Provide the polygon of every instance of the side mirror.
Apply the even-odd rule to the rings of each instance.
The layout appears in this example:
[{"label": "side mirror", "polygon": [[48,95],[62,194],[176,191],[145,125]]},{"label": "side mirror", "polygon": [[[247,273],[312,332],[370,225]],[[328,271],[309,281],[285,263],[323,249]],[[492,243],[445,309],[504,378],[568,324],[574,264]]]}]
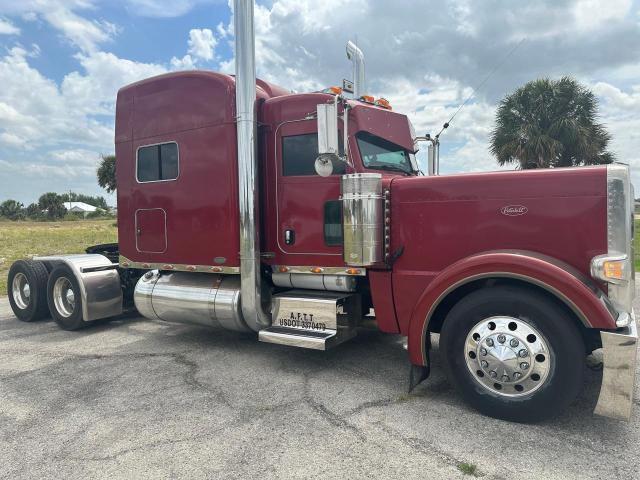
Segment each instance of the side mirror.
[{"label": "side mirror", "polygon": [[333,171],[333,161],[340,160],[339,153],[338,128],[338,110],[336,102],[335,103],[321,104],[317,105],[318,143],[318,156],[315,162],[315,169],[317,174],[324,177],[330,176]]}]

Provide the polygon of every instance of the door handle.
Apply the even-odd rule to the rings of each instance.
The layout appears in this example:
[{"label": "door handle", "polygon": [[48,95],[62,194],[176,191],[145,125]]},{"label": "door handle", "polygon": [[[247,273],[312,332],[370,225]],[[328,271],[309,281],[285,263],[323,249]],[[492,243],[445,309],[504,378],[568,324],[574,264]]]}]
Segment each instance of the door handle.
[{"label": "door handle", "polygon": [[287,245],[293,245],[295,242],[295,231],[291,229],[287,229],[284,233],[285,243]]}]

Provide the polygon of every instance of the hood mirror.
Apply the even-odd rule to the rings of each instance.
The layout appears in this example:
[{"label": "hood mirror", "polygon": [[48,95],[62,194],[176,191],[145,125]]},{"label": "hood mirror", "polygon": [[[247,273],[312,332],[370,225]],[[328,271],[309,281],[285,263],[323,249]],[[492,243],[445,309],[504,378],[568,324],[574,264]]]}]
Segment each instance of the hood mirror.
[{"label": "hood mirror", "polygon": [[338,107],[337,103],[317,104],[318,143],[318,156],[314,165],[317,174],[323,177],[330,176],[333,172],[333,165],[334,161],[340,161],[339,151],[338,128]]}]

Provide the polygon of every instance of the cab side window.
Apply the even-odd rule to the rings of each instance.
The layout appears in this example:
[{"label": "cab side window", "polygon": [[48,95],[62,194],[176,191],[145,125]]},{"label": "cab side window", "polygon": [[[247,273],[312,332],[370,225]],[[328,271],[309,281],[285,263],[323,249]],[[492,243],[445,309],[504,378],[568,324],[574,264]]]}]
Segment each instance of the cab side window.
[{"label": "cab side window", "polygon": [[167,143],[140,147],[137,151],[136,168],[136,177],[138,182],[142,183],[174,180],[178,178],[179,172],[179,158],[178,145],[174,142]]},{"label": "cab side window", "polygon": [[[282,137],[282,167],[284,176],[307,176],[316,175],[314,164],[318,154],[318,146],[317,133],[297,135]],[[334,166],[333,175],[345,174],[345,166],[344,162],[334,162]],[[343,150],[341,140],[340,145],[340,150]]]}]

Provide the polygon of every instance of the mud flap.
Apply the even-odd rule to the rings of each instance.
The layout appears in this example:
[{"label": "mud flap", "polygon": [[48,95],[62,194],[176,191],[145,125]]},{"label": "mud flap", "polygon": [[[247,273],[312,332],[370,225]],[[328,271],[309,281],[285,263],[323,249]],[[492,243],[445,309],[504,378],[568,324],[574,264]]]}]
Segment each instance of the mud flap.
[{"label": "mud flap", "polygon": [[425,347],[426,359],[426,365],[416,365],[412,364],[410,365],[409,380],[409,384],[408,393],[412,392],[416,386],[429,377],[430,373],[430,357],[431,341],[430,334],[428,334]]}]

